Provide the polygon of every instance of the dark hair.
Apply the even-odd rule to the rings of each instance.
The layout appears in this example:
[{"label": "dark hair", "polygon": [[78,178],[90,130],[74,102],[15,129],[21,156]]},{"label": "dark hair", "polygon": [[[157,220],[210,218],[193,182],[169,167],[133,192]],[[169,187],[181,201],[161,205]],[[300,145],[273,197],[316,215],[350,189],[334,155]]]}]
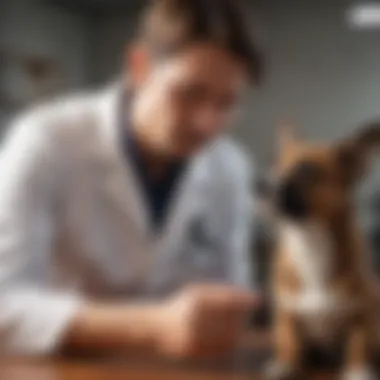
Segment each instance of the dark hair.
[{"label": "dark hair", "polygon": [[258,83],[262,78],[262,57],[259,49],[253,41],[248,25],[245,19],[244,9],[238,0],[153,0],[144,14],[140,28],[138,38],[148,46],[156,55],[164,55],[176,52],[195,42],[211,42],[232,53],[246,64],[253,82]]}]

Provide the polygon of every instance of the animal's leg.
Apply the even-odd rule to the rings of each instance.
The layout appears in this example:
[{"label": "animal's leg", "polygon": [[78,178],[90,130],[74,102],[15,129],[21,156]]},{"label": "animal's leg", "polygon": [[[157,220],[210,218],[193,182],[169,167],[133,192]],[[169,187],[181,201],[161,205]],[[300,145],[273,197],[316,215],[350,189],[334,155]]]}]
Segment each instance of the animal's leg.
[{"label": "animal's leg", "polygon": [[375,380],[379,378],[374,373],[371,363],[371,354],[370,350],[371,346],[370,341],[371,339],[369,326],[366,322],[362,321],[355,325],[350,332],[348,342],[345,361],[345,366],[343,374],[343,380]]},{"label": "animal's leg", "polygon": [[293,379],[298,377],[300,371],[301,357],[301,343],[297,332],[296,319],[292,313],[284,312],[278,312],[274,324],[274,335],[275,357],[273,362],[268,366],[266,375],[269,380],[276,380]]}]

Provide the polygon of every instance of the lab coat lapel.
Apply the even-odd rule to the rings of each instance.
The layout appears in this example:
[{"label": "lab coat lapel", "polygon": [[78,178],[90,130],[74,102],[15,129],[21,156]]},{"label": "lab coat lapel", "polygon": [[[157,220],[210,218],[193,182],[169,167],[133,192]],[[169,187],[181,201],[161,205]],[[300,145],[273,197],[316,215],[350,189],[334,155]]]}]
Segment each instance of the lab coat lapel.
[{"label": "lab coat lapel", "polygon": [[107,193],[117,208],[123,212],[142,235],[149,233],[149,224],[148,211],[143,196],[138,179],[133,167],[124,153],[122,147],[122,143],[119,136],[122,110],[122,106],[121,102],[123,98],[122,94],[123,90],[120,86],[113,86],[106,94],[101,96],[100,107],[101,113],[100,124],[100,128],[102,135],[100,139],[102,146],[99,150],[105,164],[105,181],[104,185]]},{"label": "lab coat lapel", "polygon": [[187,227],[193,217],[203,206],[202,204],[206,172],[203,164],[204,152],[201,152],[189,162],[189,165],[178,184],[171,204],[169,207],[167,219],[160,232],[155,235],[151,234],[151,226],[149,212],[137,174],[128,159],[124,154],[118,134],[120,125],[120,101],[122,97],[122,88],[114,87],[101,99],[101,135],[102,148],[97,150],[104,156],[102,161],[106,164],[105,171],[105,188],[116,207],[123,211],[133,222],[143,237],[149,237],[149,248],[159,252],[159,257],[166,257],[179,248]]},{"label": "lab coat lapel", "polygon": [[177,275],[170,272],[178,270],[176,266],[177,259],[183,254],[184,250],[188,245],[187,238],[187,233],[192,222],[200,213],[205,212],[205,204],[207,185],[207,180],[206,169],[201,156],[197,156],[189,165],[187,170],[177,188],[173,202],[170,208],[166,224],[162,232],[154,241],[153,249],[156,254],[151,257],[150,266],[148,269],[149,276],[147,276],[146,291],[154,293],[165,287],[169,278]]},{"label": "lab coat lapel", "polygon": [[204,173],[204,168],[201,157],[197,155],[190,163],[185,173],[176,190],[172,204],[170,207],[166,223],[161,233],[156,242],[156,248],[159,253],[158,259],[166,262],[170,255],[175,255],[179,250],[184,241],[188,226],[196,214],[198,214],[203,207],[204,193]]}]

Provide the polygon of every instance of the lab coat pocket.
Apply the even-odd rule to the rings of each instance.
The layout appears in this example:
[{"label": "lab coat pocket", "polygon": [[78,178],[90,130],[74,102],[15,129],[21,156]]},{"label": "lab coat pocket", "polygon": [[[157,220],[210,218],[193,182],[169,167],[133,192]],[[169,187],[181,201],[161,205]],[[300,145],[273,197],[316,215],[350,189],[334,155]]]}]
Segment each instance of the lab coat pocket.
[{"label": "lab coat pocket", "polygon": [[219,241],[217,232],[210,221],[207,216],[199,215],[190,222],[184,241],[184,243],[180,250],[176,264],[178,271],[183,277],[184,281],[206,281],[219,279],[223,279],[225,275],[225,259],[219,245]]}]

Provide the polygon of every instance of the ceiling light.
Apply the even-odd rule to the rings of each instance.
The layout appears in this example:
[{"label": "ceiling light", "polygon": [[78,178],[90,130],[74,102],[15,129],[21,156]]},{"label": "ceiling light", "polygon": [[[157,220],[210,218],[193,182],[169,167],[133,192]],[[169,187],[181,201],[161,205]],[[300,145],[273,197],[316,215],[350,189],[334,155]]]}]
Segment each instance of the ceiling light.
[{"label": "ceiling light", "polygon": [[355,5],[348,10],[347,18],[350,25],[355,28],[364,29],[369,29],[380,28],[380,2],[376,1],[365,1]]}]

